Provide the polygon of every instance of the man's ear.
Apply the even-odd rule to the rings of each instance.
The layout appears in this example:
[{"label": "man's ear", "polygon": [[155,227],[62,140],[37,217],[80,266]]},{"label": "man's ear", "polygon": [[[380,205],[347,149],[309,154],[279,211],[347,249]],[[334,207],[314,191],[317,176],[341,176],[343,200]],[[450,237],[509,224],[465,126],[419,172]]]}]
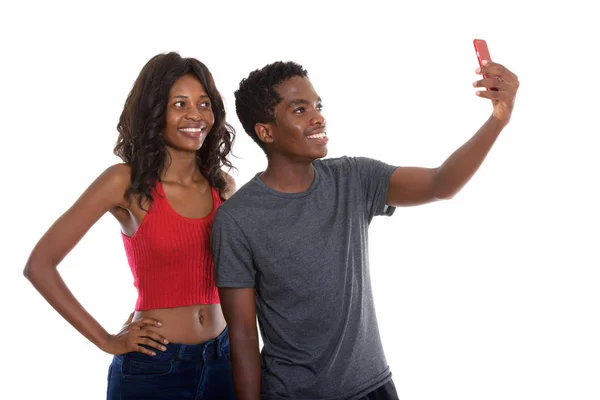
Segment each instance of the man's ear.
[{"label": "man's ear", "polygon": [[254,128],[256,134],[261,141],[266,144],[270,144],[274,141],[272,133],[272,129],[271,124],[256,123]]}]

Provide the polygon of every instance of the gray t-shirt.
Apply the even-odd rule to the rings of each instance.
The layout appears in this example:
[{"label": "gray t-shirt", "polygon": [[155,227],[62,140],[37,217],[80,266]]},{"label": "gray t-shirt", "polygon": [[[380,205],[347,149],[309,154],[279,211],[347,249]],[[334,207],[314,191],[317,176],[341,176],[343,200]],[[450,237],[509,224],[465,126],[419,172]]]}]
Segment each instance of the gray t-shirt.
[{"label": "gray t-shirt", "polygon": [[217,287],[254,287],[258,322],[263,340],[261,390],[263,399],[313,399],[342,400],[358,398],[376,389],[392,378],[382,347],[373,302],[368,259],[368,226],[375,215],[392,215],[394,208],[386,206],[388,184],[395,167],[373,159],[343,157],[314,161],[315,179],[307,191],[293,194],[277,192],[263,183],[257,175],[219,208],[212,227],[211,246],[215,261],[215,274]]}]

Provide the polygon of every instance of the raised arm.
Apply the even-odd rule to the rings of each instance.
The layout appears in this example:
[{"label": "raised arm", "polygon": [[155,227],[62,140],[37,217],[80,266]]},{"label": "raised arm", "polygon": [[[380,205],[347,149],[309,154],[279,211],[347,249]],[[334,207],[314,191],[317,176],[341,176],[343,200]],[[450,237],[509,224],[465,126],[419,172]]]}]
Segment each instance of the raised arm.
[{"label": "raised arm", "polygon": [[260,390],[261,368],[258,335],[256,324],[254,288],[219,288],[219,294],[224,315],[229,328],[229,334],[231,346],[231,359],[233,379],[237,400],[260,400]]},{"label": "raised arm", "polygon": [[479,168],[501,132],[510,120],[519,83],[517,76],[502,65],[490,61],[482,68],[477,70],[478,74],[484,75],[488,78],[477,81],[473,85],[480,88],[494,88],[498,90],[486,90],[475,92],[478,96],[492,100],[493,109],[492,115],[471,138],[444,161],[442,165],[436,168],[402,167],[397,168],[392,175],[388,189],[387,204],[391,206],[409,206],[423,204],[438,200],[449,199],[459,192]]},{"label": "raised arm", "polygon": [[120,334],[110,335],[84,308],[69,290],[57,270],[58,265],[87,232],[107,211],[126,206],[124,196],[130,180],[129,166],[120,164],[110,167],[95,180],[72,206],[59,218],[54,223],[35,246],[24,269],[24,275],[55,310],[83,335],[102,350],[112,354],[118,354],[130,351],[139,351],[150,355],[150,351],[138,345],[145,344],[157,348],[157,344],[148,338],[164,342],[164,338],[143,328],[147,325],[159,324],[159,322],[151,319],[146,319],[132,323],[130,317]]}]

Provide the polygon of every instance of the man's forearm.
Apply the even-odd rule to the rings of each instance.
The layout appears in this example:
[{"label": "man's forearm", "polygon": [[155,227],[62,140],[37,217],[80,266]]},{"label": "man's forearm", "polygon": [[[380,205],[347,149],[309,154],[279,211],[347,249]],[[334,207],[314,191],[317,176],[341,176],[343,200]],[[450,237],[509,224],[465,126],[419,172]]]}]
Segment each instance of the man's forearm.
[{"label": "man's forearm", "polygon": [[231,351],[231,360],[233,379],[237,400],[260,400],[260,389],[261,369],[258,336],[251,337],[242,335],[230,335]]},{"label": "man's forearm", "polygon": [[435,177],[434,187],[434,191],[437,198],[452,198],[467,183],[479,168],[506,124],[497,120],[491,116],[482,126],[473,137],[458,149],[439,167]]}]

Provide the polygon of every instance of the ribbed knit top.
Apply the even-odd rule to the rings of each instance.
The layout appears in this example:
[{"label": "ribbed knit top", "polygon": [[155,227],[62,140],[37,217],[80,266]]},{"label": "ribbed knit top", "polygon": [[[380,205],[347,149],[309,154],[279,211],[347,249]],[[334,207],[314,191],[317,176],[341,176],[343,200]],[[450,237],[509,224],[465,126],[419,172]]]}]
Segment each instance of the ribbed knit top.
[{"label": "ribbed knit top", "polygon": [[216,211],[222,202],[216,189],[211,188],[213,204],[210,214],[202,218],[188,218],[179,214],[170,206],[161,183],[159,181],[154,190],[152,203],[136,232],[131,238],[122,233],[126,255],[134,278],[134,285],[139,293],[135,308],[136,311],[160,308],[168,308],[200,304],[216,304],[220,302],[214,279],[214,263],[210,249],[210,233]]}]

